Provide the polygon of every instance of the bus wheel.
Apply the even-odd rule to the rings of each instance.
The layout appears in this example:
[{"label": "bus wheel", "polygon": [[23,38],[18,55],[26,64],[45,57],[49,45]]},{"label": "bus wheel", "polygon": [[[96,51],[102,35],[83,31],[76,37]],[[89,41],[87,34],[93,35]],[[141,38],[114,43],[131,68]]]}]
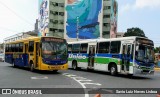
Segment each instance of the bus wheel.
[{"label": "bus wheel", "polygon": [[133,77],[133,74],[128,74],[128,77],[131,78]]},{"label": "bus wheel", "polygon": [[73,61],[72,66],[72,67],[75,71],[77,68],[77,62],[75,61]]},{"label": "bus wheel", "polygon": [[111,65],[110,70],[111,75],[115,76],[117,73],[117,69],[116,65]]},{"label": "bus wheel", "polygon": [[34,69],[34,65],[31,61],[30,67],[30,71],[32,71],[33,73]]}]

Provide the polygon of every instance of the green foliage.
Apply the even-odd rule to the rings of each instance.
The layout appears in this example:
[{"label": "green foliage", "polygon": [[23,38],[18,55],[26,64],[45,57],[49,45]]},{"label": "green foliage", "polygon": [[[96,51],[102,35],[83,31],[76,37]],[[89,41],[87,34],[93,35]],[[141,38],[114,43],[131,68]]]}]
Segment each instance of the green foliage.
[{"label": "green foliage", "polygon": [[134,27],[132,28],[127,29],[127,32],[125,32],[124,37],[133,36],[137,36],[146,37],[144,31],[137,27],[135,29]]},{"label": "green foliage", "polygon": [[160,49],[160,47],[155,47],[154,50],[155,53],[159,53]]}]

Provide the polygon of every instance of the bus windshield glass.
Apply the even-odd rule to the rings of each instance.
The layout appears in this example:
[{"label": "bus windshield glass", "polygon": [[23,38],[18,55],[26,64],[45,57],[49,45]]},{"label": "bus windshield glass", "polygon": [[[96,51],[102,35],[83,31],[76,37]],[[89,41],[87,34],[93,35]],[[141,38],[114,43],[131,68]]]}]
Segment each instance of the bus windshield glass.
[{"label": "bus windshield glass", "polygon": [[57,42],[59,41],[43,41],[42,44],[42,57],[46,59],[53,60],[66,60],[68,55],[67,54],[67,45],[65,41],[63,42],[59,42],[61,41]]},{"label": "bus windshield glass", "polygon": [[136,52],[135,57],[136,55],[136,60],[139,61],[144,62],[148,62],[151,63],[149,62],[153,63],[154,61],[154,48],[152,46],[140,45],[139,45],[138,49],[139,48]]}]

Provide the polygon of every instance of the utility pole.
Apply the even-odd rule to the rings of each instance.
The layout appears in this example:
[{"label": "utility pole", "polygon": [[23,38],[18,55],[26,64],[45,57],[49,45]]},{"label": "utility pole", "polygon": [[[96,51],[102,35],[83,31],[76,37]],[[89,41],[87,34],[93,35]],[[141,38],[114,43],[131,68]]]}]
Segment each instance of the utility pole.
[{"label": "utility pole", "polygon": [[77,36],[77,42],[79,38],[79,17],[77,17],[77,34],[76,32]]}]

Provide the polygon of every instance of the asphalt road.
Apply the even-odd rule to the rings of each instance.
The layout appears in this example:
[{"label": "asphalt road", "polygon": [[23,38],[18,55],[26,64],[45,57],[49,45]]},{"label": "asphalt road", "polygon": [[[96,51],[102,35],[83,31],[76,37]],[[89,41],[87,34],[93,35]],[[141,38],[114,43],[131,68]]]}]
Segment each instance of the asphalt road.
[{"label": "asphalt road", "polygon": [[[130,78],[125,75],[112,76],[108,73],[104,72],[91,72],[84,70],[80,70],[76,71],[71,69],[64,71],[59,71],[58,73],[48,72],[30,72],[29,70],[20,68],[14,68],[9,64],[1,62],[0,65],[0,88],[65,88],[69,91],[69,88],[160,88],[160,72],[156,72],[154,76],[145,77],[135,76]],[[94,94],[87,95],[81,94],[51,94],[43,95],[45,94],[41,95],[0,95],[0,97],[94,97]],[[154,95],[148,94],[132,94],[128,95],[120,94],[102,94],[102,97],[156,97],[155,93]]]}]

